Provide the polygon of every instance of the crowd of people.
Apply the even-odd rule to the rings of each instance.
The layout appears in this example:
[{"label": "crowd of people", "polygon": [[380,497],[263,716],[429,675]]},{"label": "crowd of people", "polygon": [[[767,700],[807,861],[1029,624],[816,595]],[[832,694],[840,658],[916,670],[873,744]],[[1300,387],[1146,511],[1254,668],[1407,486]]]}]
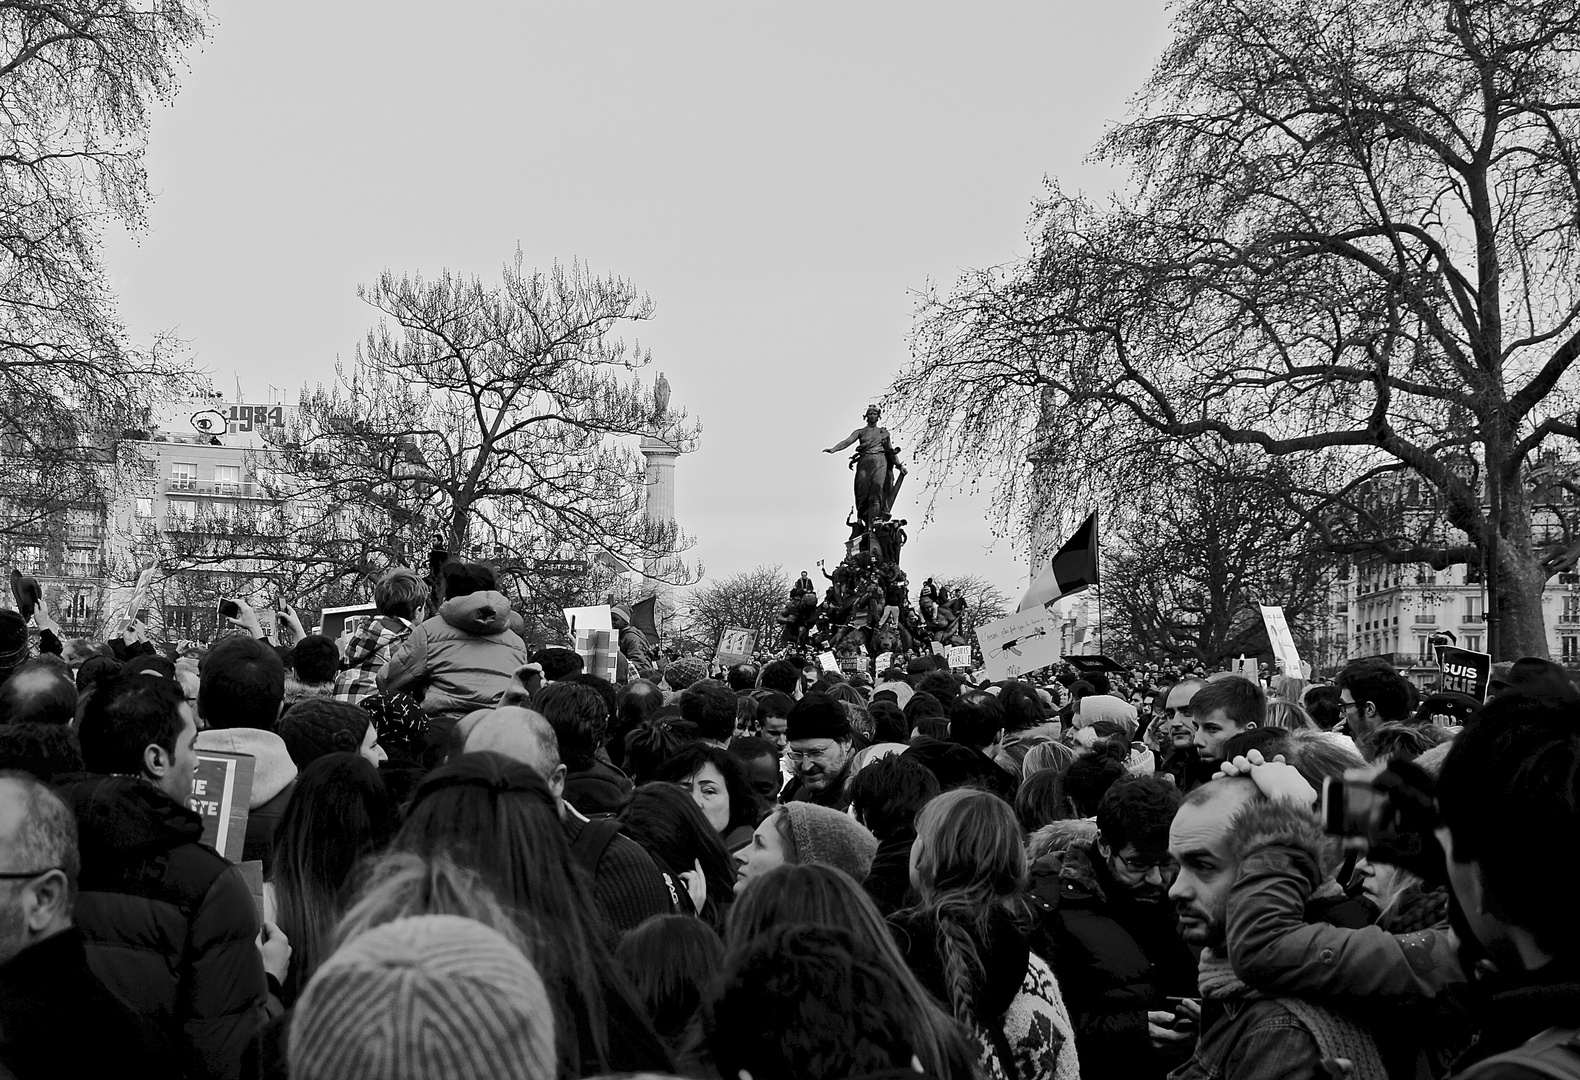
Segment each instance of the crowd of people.
[{"label": "crowd of people", "polygon": [[[102,644],[30,631],[15,611],[0,616],[0,1078],[149,1074],[187,1078],[578,1077],[633,1074],[752,1080],[934,1077],[991,1080],[1580,1077],[1580,948],[1566,861],[1580,842],[1580,694],[1559,665],[1527,658],[1500,672],[1491,700],[1461,716],[1444,713],[1385,661],[1356,661],[1329,683],[1149,668],[1119,680],[1089,669],[1068,687],[982,681],[921,656],[873,675],[824,671],[797,654],[715,671],[702,659],[630,657],[617,684],[590,674],[570,648],[531,648],[487,567],[455,561],[443,566],[437,606],[415,573],[393,570],[374,589],[378,614],[344,641],[300,632],[289,649],[269,644],[248,608],[212,644],[174,656],[133,634]],[[192,784],[203,753],[248,754],[254,766],[239,864],[207,843]]]}]

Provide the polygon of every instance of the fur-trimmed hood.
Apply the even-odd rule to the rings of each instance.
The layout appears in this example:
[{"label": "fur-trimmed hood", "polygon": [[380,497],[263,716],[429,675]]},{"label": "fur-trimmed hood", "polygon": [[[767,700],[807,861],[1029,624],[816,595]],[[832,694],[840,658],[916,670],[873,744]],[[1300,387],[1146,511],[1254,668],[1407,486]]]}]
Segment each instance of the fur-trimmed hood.
[{"label": "fur-trimmed hood", "polygon": [[1028,840],[1027,851],[1029,860],[1034,862],[1049,854],[1060,855],[1068,848],[1077,845],[1087,845],[1096,840],[1099,834],[1095,819],[1073,819],[1052,822],[1033,833]]},{"label": "fur-trimmed hood", "polygon": [[1307,853],[1320,873],[1320,880],[1311,882],[1313,889],[1332,879],[1343,860],[1343,849],[1339,840],[1326,834],[1316,813],[1309,808],[1284,800],[1270,800],[1259,797],[1242,806],[1236,814],[1227,836],[1228,847],[1236,862],[1242,862],[1252,854],[1272,846],[1290,847]]}]

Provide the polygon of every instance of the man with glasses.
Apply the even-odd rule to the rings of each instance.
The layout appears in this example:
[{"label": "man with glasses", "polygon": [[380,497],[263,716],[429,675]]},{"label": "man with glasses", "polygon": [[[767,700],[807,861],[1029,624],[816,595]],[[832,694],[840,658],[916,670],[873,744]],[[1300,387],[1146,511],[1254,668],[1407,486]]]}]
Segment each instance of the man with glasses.
[{"label": "man with glasses", "polygon": [[1341,726],[1336,729],[1349,736],[1359,745],[1363,745],[1366,738],[1379,724],[1387,722],[1408,722],[1411,718],[1415,696],[1411,683],[1385,661],[1371,659],[1352,662],[1341,671],[1336,680],[1340,695],[1339,702]]},{"label": "man with glasses", "polygon": [[1175,1029],[1175,1012],[1165,999],[1196,996],[1196,956],[1180,937],[1167,895],[1178,869],[1168,855],[1169,826],[1183,798],[1175,785],[1158,776],[1131,776],[1115,782],[1103,796],[1097,809],[1095,838],[1038,860],[1033,869],[1033,887],[1075,1029],[1083,1076],[1161,1077],[1189,1055],[1195,1029]]},{"label": "man with glasses", "polygon": [[25,1080],[32,1077],[120,1075],[130,1063],[163,1061],[169,1050],[122,1002],[113,996],[89,967],[82,933],[72,924],[79,863],[76,823],[70,809],[50,790],[27,773],[0,771],[0,1072]]},{"label": "man with glasses", "polygon": [[853,754],[853,732],[846,713],[839,702],[823,694],[811,693],[798,700],[787,718],[787,759],[795,774],[780,798],[782,802],[811,802],[845,812],[850,801],[846,786]]}]

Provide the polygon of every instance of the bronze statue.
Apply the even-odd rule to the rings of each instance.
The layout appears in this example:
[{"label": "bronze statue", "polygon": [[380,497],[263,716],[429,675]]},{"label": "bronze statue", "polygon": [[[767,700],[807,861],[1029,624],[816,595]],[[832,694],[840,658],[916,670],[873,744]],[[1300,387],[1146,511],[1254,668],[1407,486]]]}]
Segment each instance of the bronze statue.
[{"label": "bronze statue", "polygon": [[823,452],[836,453],[854,444],[858,446],[851,462],[855,470],[854,491],[857,519],[869,529],[878,523],[888,519],[907,470],[899,462],[887,429],[877,426],[882,412],[875,406],[869,406],[865,414],[866,426],[853,431],[849,436]]}]

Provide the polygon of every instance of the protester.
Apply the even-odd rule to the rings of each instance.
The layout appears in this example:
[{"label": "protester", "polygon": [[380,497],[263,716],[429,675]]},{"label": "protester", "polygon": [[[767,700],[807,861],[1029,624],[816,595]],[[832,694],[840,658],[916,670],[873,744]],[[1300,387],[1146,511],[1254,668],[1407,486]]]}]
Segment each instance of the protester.
[{"label": "protester", "polygon": [[1017,816],[1028,835],[1055,821],[1078,817],[1073,801],[1066,792],[1064,772],[1057,769],[1041,769],[1024,780],[1017,791],[1013,804]]},{"label": "protester", "polygon": [[765,807],[770,807],[778,802],[785,781],[781,766],[780,753],[771,742],[762,738],[737,738],[730,741],[729,750],[743,765],[751,787]]},{"label": "protester", "polygon": [[858,881],[864,880],[869,872],[879,843],[871,832],[844,813],[810,803],[788,803],[775,808],[755,830],[752,843],[734,854],[738,877],[733,888],[737,896],[755,879],[782,865],[828,865],[842,870]]},{"label": "protester", "polygon": [[275,651],[259,639],[243,635],[223,638],[201,659],[198,714],[207,726],[198,735],[196,750],[249,755],[254,759],[242,860],[257,860],[271,866],[273,836],[290,797],[298,769],[277,729],[284,696],[284,667]]},{"label": "protester", "polygon": [[1005,737],[1005,720],[1003,707],[994,696],[973,691],[957,697],[950,714],[949,730],[952,741],[973,751],[982,759],[977,770],[981,785],[1008,801],[1013,800],[1017,785],[1014,777],[994,761]]},{"label": "protester", "polygon": [[290,650],[290,669],[287,674],[285,690],[285,701],[287,709],[299,701],[315,697],[331,697],[334,693],[334,685],[341,660],[339,649],[333,641],[321,635],[309,634],[300,638]]},{"label": "protester", "polygon": [[534,965],[503,935],[476,922],[451,915],[425,915],[396,920],[367,931],[341,946],[321,967],[305,991],[291,1023],[289,1066],[293,1080],[378,1080],[439,1075],[488,1077],[503,1080],[550,1080],[558,1074],[557,1036],[550,994]]},{"label": "protester", "polygon": [[645,1018],[606,946],[607,929],[586,889],[559,823],[560,802],[536,770],[492,752],[471,752],[438,768],[419,785],[392,848],[427,858],[443,855],[469,869],[510,909],[554,1004],[561,1069],[570,1076],[645,1070],[669,1071],[673,1061]]},{"label": "protester", "polygon": [[849,802],[846,786],[853,752],[853,733],[847,715],[837,702],[821,694],[809,693],[798,701],[787,719],[788,760],[796,773],[780,798],[786,803],[808,802],[842,811],[848,808]]},{"label": "protester", "polygon": [[86,768],[101,775],[70,784],[62,792],[79,822],[81,861],[75,919],[84,936],[90,963],[112,992],[154,1025],[176,1050],[175,1068],[191,1078],[238,1078],[243,1049],[266,1015],[265,959],[276,978],[283,976],[290,946],[276,926],[265,926],[263,954],[255,942],[261,929],[250,891],[240,871],[202,842],[203,819],[187,806],[196,762],[196,723],[191,709],[173,682],[130,675],[98,689],[91,697],[79,733]]},{"label": "protester", "polygon": [[130,1062],[169,1062],[172,1048],[106,987],[89,966],[83,933],[74,925],[73,914],[80,865],[76,823],[70,807],[38,780],[20,773],[0,771],[0,1073],[22,1080],[51,1080],[63,1076],[109,1076],[123,1073]]},{"label": "protester", "polygon": [[903,1034],[924,1074],[937,1077],[974,1076],[975,1047],[966,1030],[951,1016],[944,1012],[907,966],[880,911],[849,875],[830,866],[802,865],[777,867],[746,889],[731,912],[726,936],[731,949],[740,949],[778,925],[813,924],[845,930],[882,967],[884,980],[896,990],[906,1006],[902,1015],[909,1026]]},{"label": "protester", "polygon": [[889,918],[902,952],[920,981],[977,1037],[994,1076],[1074,1080],[1080,1074],[1070,1017],[1053,972],[1030,948],[1037,915],[1027,893],[1028,865],[1021,830],[1009,805],[989,792],[960,789],[933,798],[919,815],[911,865],[920,903]]},{"label": "protester", "polygon": [[1339,705],[1344,733],[1360,744],[1377,724],[1388,722],[1406,722],[1410,717],[1413,706],[1413,691],[1409,682],[1387,663],[1373,660],[1361,660],[1347,665],[1339,674],[1336,681],[1339,692]]},{"label": "protester", "polygon": [[685,1070],[691,1053],[701,1038],[701,1010],[706,995],[722,967],[724,948],[718,933],[707,923],[687,915],[654,916],[623,936],[615,955],[654,1028]]},{"label": "protester", "polygon": [[0,770],[12,770],[26,773],[46,783],[54,783],[84,769],[76,732],[63,724],[0,724]]},{"label": "protester", "polygon": [[378,613],[366,621],[345,645],[342,670],[335,676],[333,696],[338,700],[356,704],[378,692],[377,676],[392,657],[394,649],[409,636],[415,625],[423,620],[428,594],[428,587],[415,573],[405,567],[396,567],[383,574],[374,586],[373,597]]},{"label": "protester", "polygon": [[735,874],[733,862],[722,842],[690,795],[677,784],[654,782],[637,787],[616,818],[622,834],[640,845],[670,880],[682,886],[677,891],[680,910],[704,919],[717,930],[722,928],[733,893]]},{"label": "protester", "polygon": [[720,747],[725,746],[734,733],[737,713],[737,697],[726,685],[712,679],[701,679],[692,683],[679,697],[682,719],[694,725],[701,739]]},{"label": "protester", "polygon": [[377,676],[377,689],[385,695],[406,689],[418,696],[429,722],[429,744],[443,746],[453,725],[470,711],[493,706],[507,689],[515,671],[528,662],[525,644],[511,626],[512,613],[508,599],[498,592],[494,572],[484,565],[451,561],[440,571],[445,599],[436,614],[417,625],[405,641],[396,646],[390,660]]},{"label": "protester", "polygon": [[532,768],[545,781],[555,804],[564,841],[579,865],[592,876],[593,896],[599,914],[612,932],[623,933],[653,915],[674,912],[682,885],[666,875],[640,845],[619,834],[619,823],[609,819],[591,821],[568,804],[562,797],[565,769],[560,761],[553,729],[541,715],[526,709],[510,707],[474,713],[464,746],[466,753],[493,752]]},{"label": "protester", "polygon": [[1195,733],[1194,742],[1199,758],[1204,762],[1215,764],[1223,759],[1222,746],[1227,739],[1238,733],[1265,724],[1267,697],[1256,683],[1239,676],[1228,676],[1208,683],[1193,693],[1190,705]]},{"label": "protester", "polygon": [[298,771],[326,754],[357,753],[375,767],[387,760],[372,715],[364,709],[317,694],[292,705],[278,722],[277,731]]},{"label": "protester", "polygon": [[547,719],[554,731],[562,762],[567,769],[563,798],[584,815],[613,813],[619,809],[634,787],[631,780],[617,768],[598,759],[597,750],[607,736],[610,713],[603,699],[592,687],[559,680],[544,687],[533,699],[533,708]]},{"label": "protester", "polygon": [[1105,792],[1096,810],[1097,838],[1089,843],[1076,843],[1037,860],[1031,868],[1032,894],[1051,936],[1058,977],[1071,1013],[1084,1076],[1161,1077],[1183,1061],[1185,1054],[1160,1054],[1149,1031],[1149,1012],[1164,1011],[1166,997],[1194,997],[1196,985],[1196,956],[1179,938],[1167,892],[1176,871],[1168,854],[1168,829],[1182,798],[1177,788],[1162,778],[1122,777]]},{"label": "protester", "polygon": [[54,656],[42,656],[22,662],[0,686],[0,725],[32,723],[68,725],[74,720],[78,699],[78,690],[68,668]]},{"label": "protester", "polygon": [[858,821],[873,833],[879,842],[869,872],[863,884],[879,910],[886,915],[916,903],[910,874],[911,854],[916,835],[915,819],[925,805],[940,793],[939,784],[934,774],[908,753],[881,758],[869,764],[856,775],[851,786],[852,809]]},{"label": "protester", "polygon": [[302,772],[276,834],[272,877],[268,889],[277,922],[293,946],[290,965],[279,996],[290,1006],[325,957],[328,937],[343,913],[358,867],[364,859],[385,849],[399,825],[397,808],[373,764],[355,753],[330,753],[309,763]]},{"label": "protester", "polygon": [[740,760],[732,750],[725,750],[704,742],[698,742],[682,747],[654,773],[656,780],[678,784],[689,793],[721,841],[726,851],[732,854],[751,842],[752,833],[763,815],[763,804],[757,792],[753,790]]}]

